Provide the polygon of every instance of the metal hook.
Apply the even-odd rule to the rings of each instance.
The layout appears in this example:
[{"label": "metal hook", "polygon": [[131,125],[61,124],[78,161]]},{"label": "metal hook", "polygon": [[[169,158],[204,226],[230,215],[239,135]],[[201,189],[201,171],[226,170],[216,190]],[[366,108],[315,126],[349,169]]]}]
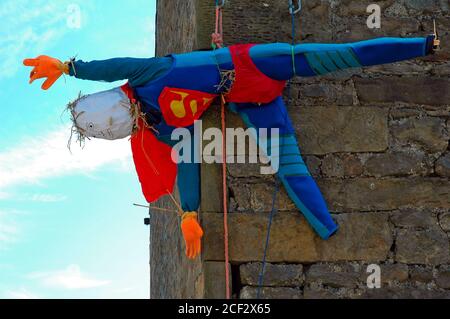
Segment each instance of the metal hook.
[{"label": "metal hook", "polygon": [[433,22],[434,28],[434,37],[433,46],[435,50],[439,50],[440,48],[440,40],[438,36],[437,28],[436,27],[436,22],[434,18]]},{"label": "metal hook", "polygon": [[298,13],[302,10],[302,0],[298,0],[298,8],[295,10],[294,11],[295,7],[293,3],[293,0],[289,0],[289,11],[291,15],[294,15]]},{"label": "metal hook", "polygon": [[220,7],[221,8],[225,6],[225,4],[226,0],[216,0],[216,7]]}]

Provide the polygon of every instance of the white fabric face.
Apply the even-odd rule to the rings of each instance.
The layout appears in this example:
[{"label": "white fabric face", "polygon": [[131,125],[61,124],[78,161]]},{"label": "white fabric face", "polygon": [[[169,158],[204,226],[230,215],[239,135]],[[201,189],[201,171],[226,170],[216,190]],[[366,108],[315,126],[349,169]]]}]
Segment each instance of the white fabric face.
[{"label": "white fabric face", "polygon": [[83,136],[112,140],[124,138],[131,135],[134,123],[131,108],[131,104],[126,94],[119,88],[88,95],[80,99],[72,108],[72,114],[75,125]]}]

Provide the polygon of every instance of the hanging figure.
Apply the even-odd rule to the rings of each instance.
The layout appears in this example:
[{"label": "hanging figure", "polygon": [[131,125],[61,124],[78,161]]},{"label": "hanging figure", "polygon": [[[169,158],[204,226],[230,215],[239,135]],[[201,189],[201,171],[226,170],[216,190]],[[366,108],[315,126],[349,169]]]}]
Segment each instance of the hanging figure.
[{"label": "hanging figure", "polygon": [[276,174],[281,181],[290,197],[320,237],[326,240],[337,231],[338,227],[331,217],[320,191],[302,159],[295,134],[284,103],[281,97],[286,81],[296,76],[308,77],[321,75],[340,70],[395,62],[425,56],[434,52],[439,43],[435,35],[421,38],[381,38],[346,44],[301,44],[293,46],[285,43],[236,45],[211,51],[200,51],[157,58],[116,58],[108,60],[87,62],[79,60],[65,62],[46,56],[23,60],[25,65],[34,67],[30,76],[30,83],[41,78],[47,78],[41,87],[46,91],[64,73],[79,79],[110,82],[127,79],[128,83],[123,87],[82,97],[70,104],[75,127],[82,136],[115,139],[130,136],[134,161],[144,195],[148,202],[153,202],[163,195],[172,193],[176,177],[180,195],[182,215],[182,229],[186,245],[186,253],[189,258],[195,258],[200,252],[200,243],[203,232],[197,221],[197,212],[200,202],[200,185],[199,164],[194,162],[175,164],[171,158],[171,147],[179,141],[171,141],[171,132],[178,127],[192,128],[194,123],[219,95],[223,95],[233,110],[239,114],[247,125],[256,128],[278,128],[280,133],[280,166]]}]

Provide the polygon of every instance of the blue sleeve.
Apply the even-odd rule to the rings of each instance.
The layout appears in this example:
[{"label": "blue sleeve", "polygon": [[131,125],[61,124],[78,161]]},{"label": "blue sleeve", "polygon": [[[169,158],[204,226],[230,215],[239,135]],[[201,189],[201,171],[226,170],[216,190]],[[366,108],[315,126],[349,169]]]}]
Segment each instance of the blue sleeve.
[{"label": "blue sleeve", "polygon": [[200,164],[196,163],[179,163],[178,166],[177,181],[177,185],[179,190],[180,198],[182,209],[186,212],[197,211],[200,205]]},{"label": "blue sleeve", "polygon": [[[194,137],[191,140],[191,158],[189,163],[182,162],[177,164],[177,184],[179,192],[181,205],[182,209],[186,212],[194,211],[198,211],[200,204],[200,164],[195,162],[195,152],[197,152],[199,145],[194,142]],[[172,147],[180,141],[171,139],[171,132],[166,132],[166,134],[162,134],[158,136],[158,139],[163,142]],[[190,134],[194,134],[193,129]]]},{"label": "blue sleeve", "polygon": [[429,47],[427,45],[429,42],[428,38],[381,38],[377,39],[353,43],[349,45],[354,52],[358,60],[362,66],[367,66],[390,63],[411,59],[424,56],[428,54]]},{"label": "blue sleeve", "polygon": [[434,37],[430,36],[422,38],[380,38],[352,43],[336,44],[317,44],[313,43],[299,44],[294,46],[284,43],[280,43],[257,45],[250,50],[251,57],[258,69],[270,77],[279,80],[287,80],[294,76],[310,76],[321,75],[344,69],[391,63],[421,57],[432,53],[433,49],[432,45]]},{"label": "blue sleeve", "polygon": [[299,46],[298,50],[304,54],[307,63],[316,75],[320,75],[344,69],[353,68],[391,63],[421,57],[426,55],[426,50],[427,38],[377,38],[379,39],[368,40],[354,43],[329,45],[304,45],[303,49]]},{"label": "blue sleeve", "polygon": [[86,62],[79,60],[74,62],[70,69],[70,75],[80,79],[96,81],[114,82],[115,81],[127,79],[131,86],[135,87],[143,84],[164,74],[172,66],[172,58],[168,57],[158,58],[116,58],[105,60]]}]

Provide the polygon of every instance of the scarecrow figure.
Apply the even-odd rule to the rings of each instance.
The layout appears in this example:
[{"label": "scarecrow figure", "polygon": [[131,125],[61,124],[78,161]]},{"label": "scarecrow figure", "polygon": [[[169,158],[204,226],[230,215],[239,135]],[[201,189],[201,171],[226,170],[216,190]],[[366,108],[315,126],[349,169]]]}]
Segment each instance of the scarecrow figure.
[{"label": "scarecrow figure", "polygon": [[124,138],[130,135],[134,161],[144,195],[148,202],[153,202],[163,195],[172,193],[176,177],[180,194],[182,217],[182,229],[186,245],[186,253],[189,258],[195,258],[200,252],[200,243],[203,232],[197,221],[197,212],[200,201],[200,187],[199,164],[195,162],[175,164],[171,158],[171,148],[177,141],[171,141],[171,132],[178,127],[192,128],[194,123],[219,95],[223,95],[233,110],[239,114],[248,126],[256,128],[279,128],[280,166],[276,174],[286,189],[288,194],[313,228],[321,238],[327,239],[337,231],[338,226],[332,219],[319,189],[308,170],[301,156],[294,130],[281,96],[287,80],[295,76],[307,77],[321,75],[340,70],[395,62],[425,56],[432,53],[440,45],[435,35],[422,38],[382,38],[346,44],[301,44],[293,46],[285,43],[236,45],[211,51],[200,51],[157,58],[116,58],[107,60],[87,62],[72,60],[64,63],[54,58],[44,56],[24,60],[24,65],[34,67],[30,75],[30,83],[41,78],[47,78],[41,88],[47,90],[64,73],[79,79],[110,82],[127,79],[129,83],[119,88],[82,97],[70,104],[75,127],[83,136],[110,139]]}]

